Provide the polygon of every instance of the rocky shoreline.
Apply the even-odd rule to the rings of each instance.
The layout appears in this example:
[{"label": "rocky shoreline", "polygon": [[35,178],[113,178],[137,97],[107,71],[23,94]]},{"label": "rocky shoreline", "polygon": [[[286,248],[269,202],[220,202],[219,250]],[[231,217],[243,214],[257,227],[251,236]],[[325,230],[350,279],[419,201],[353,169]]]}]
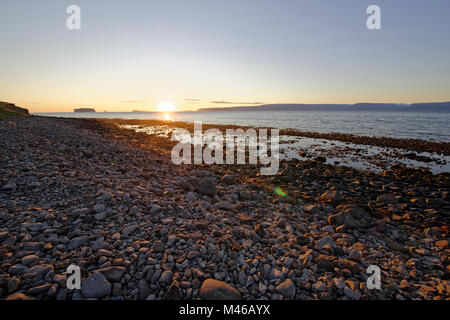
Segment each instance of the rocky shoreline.
[{"label": "rocky shoreline", "polygon": [[[325,164],[319,159],[303,161],[282,161],[277,176],[261,177],[257,166],[174,166],[170,160],[170,150],[174,143],[167,139],[118,128],[115,121],[32,117],[0,121],[0,281],[0,299],[150,299],[352,299],[446,299],[450,297],[449,275],[450,175],[398,167],[378,174]],[[71,263],[81,267],[82,281],[81,291],[66,289],[66,270]],[[367,269],[371,264],[381,268],[381,289],[369,290],[366,285]]]},{"label": "rocky shoreline", "polygon": [[[409,138],[407,139],[387,137],[369,136],[361,136],[348,133],[328,133],[304,131],[291,129],[281,129],[279,134],[294,137],[303,137],[319,139],[323,139],[363,145],[367,145],[400,149],[408,151],[408,157],[414,157],[412,153],[417,152],[421,153],[425,152],[434,153],[438,155],[450,156],[450,142],[418,139]],[[147,126],[184,128],[192,133],[194,129],[194,123],[175,121],[151,120],[115,119],[101,119],[105,122],[126,125]],[[207,130],[211,128],[218,129],[224,132],[229,128],[241,128],[245,130],[253,127],[229,125],[207,124],[203,124],[203,128]],[[266,129],[270,129],[268,126]]]}]

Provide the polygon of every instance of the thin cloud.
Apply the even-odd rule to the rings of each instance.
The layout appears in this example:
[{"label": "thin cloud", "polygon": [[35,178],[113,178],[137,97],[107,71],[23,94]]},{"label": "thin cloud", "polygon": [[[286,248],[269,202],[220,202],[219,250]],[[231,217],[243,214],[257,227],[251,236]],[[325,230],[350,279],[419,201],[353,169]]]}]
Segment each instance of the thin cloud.
[{"label": "thin cloud", "polygon": [[197,102],[202,101],[200,99],[192,98],[188,98],[184,99],[185,101],[192,102]]},{"label": "thin cloud", "polygon": [[243,105],[248,104],[263,104],[263,102],[234,102],[222,100],[217,100],[219,101],[210,101],[210,103],[219,104],[239,104]]},{"label": "thin cloud", "polygon": [[142,101],[134,100],[125,100],[123,101],[119,101],[122,103],[135,103],[140,102]]}]

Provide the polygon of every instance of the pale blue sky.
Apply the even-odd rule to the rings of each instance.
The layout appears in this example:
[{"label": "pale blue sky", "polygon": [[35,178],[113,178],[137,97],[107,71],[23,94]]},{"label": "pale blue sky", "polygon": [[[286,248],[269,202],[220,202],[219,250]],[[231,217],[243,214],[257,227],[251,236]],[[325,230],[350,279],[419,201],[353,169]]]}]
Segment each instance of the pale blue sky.
[{"label": "pale blue sky", "polygon": [[[336,103],[450,101],[450,0],[419,0],[238,0],[120,1],[86,0],[58,1],[54,0],[0,1],[0,99],[28,107],[34,112],[55,111],[70,111],[76,106],[94,106],[100,110],[123,111],[134,109],[153,109],[160,101],[172,101],[181,109],[196,109],[200,107],[223,106],[210,101],[282,103]],[[379,4],[382,15],[382,30],[369,31],[366,27],[366,7],[371,4]],[[71,31],[66,28],[66,8],[72,4],[80,5],[82,14],[82,30]],[[200,99],[196,103],[184,99]]]}]

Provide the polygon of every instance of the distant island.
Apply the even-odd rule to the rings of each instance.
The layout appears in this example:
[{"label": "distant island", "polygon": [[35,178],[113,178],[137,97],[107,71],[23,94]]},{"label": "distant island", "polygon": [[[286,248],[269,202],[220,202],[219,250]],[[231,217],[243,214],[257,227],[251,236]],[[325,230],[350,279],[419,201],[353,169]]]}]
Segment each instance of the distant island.
[{"label": "distant island", "polygon": [[75,114],[76,113],[85,112],[96,112],[94,108],[76,108],[78,109],[74,109]]},{"label": "distant island", "polygon": [[235,111],[403,111],[426,112],[450,112],[450,102],[437,102],[435,103],[424,103],[404,104],[382,103],[367,103],[345,104],[268,104],[256,106],[221,107],[217,108],[201,108],[196,111],[199,112],[212,112]]}]

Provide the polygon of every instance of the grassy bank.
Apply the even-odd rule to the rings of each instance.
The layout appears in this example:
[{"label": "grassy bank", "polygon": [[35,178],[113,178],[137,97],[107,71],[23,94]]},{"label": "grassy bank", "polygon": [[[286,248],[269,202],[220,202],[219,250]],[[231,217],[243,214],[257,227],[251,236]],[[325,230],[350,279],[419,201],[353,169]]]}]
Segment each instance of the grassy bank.
[{"label": "grassy bank", "polygon": [[5,119],[13,117],[21,116],[25,116],[25,114],[9,110],[5,107],[9,104],[8,103],[2,102],[0,102],[0,119]]}]

